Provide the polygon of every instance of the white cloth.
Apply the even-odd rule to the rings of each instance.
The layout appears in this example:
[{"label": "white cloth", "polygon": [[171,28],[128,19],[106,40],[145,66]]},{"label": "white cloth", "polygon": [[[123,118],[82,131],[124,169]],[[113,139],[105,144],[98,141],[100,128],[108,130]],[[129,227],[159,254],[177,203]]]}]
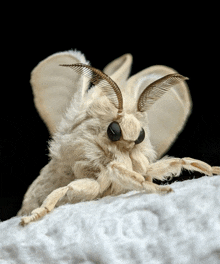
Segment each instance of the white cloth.
[{"label": "white cloth", "polygon": [[70,263],[90,264],[94,263],[101,264],[134,264],[138,263],[149,264],[188,264],[220,264],[220,176],[213,176],[173,183],[172,187],[175,192],[164,196],[153,194],[148,195],[138,192],[131,192],[115,197],[106,197],[100,200],[75,204],[67,204],[56,209],[39,221],[30,224],[25,227],[19,226],[20,217],[15,217],[0,223],[0,263],[18,264],[23,263],[33,264],[38,263],[48,264],[57,263],[61,264]]}]

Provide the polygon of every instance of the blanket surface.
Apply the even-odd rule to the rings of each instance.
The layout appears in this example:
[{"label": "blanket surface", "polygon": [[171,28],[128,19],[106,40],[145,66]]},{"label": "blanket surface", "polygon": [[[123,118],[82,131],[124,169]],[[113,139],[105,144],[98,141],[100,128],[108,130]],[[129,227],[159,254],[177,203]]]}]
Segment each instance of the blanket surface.
[{"label": "blanket surface", "polygon": [[141,192],[131,192],[115,197],[106,197],[95,201],[64,205],[56,209],[39,221],[30,224],[25,227],[19,226],[20,217],[15,217],[0,223],[0,264],[36,263],[59,264],[71,263],[82,264],[90,264],[94,263],[101,264],[134,264],[138,263],[149,264],[201,264],[220,264],[220,176],[213,176],[173,183],[172,187],[175,192],[163,196],[155,194],[147,195]]}]

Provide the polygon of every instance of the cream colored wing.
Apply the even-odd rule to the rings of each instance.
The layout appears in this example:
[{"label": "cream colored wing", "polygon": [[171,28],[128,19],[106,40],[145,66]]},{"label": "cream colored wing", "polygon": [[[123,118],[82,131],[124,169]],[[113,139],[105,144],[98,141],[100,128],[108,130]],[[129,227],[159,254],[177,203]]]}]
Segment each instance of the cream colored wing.
[{"label": "cream colored wing", "polygon": [[[157,153],[157,158],[159,158],[169,149],[176,138],[180,132],[182,130],[191,111],[192,103],[189,90],[186,82],[182,82],[176,85],[161,98],[153,104],[148,113],[149,124],[150,134],[150,138],[151,142],[155,149]],[[158,79],[168,74],[176,72],[175,70],[165,66],[156,65],[158,66],[153,66],[146,69],[129,78],[126,86],[126,90],[138,99],[141,93],[149,84]]]},{"label": "cream colored wing", "polygon": [[38,64],[32,72],[31,75],[31,83],[33,91],[35,105],[41,117],[46,124],[51,134],[54,134],[55,131],[60,122],[62,117],[72,98],[77,90],[81,89],[82,94],[88,84],[84,81],[83,77],[78,74],[71,71],[67,71],[66,68],[59,66],[61,64],[65,64],[84,63],[88,64],[83,54],[78,51],[68,51],[66,52],[61,52],[50,56]]},{"label": "cream colored wing", "polygon": [[129,76],[132,62],[132,55],[130,54],[124,54],[124,55],[116,59],[111,62],[104,68],[103,72],[107,74],[109,76],[116,82],[120,89],[122,89],[125,87],[128,76]]}]

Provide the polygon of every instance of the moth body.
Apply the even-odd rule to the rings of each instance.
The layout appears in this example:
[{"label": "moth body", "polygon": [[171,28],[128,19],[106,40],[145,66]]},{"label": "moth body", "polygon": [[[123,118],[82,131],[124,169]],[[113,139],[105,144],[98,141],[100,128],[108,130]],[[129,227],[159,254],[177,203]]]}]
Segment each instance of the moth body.
[{"label": "moth body", "polygon": [[173,141],[183,126],[190,111],[190,102],[188,89],[185,83],[187,78],[164,66],[151,67],[136,75],[128,78],[131,61],[131,55],[125,55],[110,64],[102,71],[90,66],[83,56],[76,52],[55,54],[39,64],[33,72],[31,80],[35,97],[35,102],[37,109],[48,126],[52,136],[49,149],[50,153],[50,161],[41,171],[39,176],[31,185],[25,194],[21,210],[17,215],[32,215],[22,217],[21,224],[24,225],[36,220],[48,213],[56,207],[66,203],[74,203],[96,199],[109,195],[118,195],[132,190],[145,191],[147,195],[151,193],[164,194],[174,192],[170,186],[161,186],[153,183],[153,178],[163,180],[171,176],[178,176],[183,168],[198,171],[210,176],[220,173],[220,167],[212,167],[204,162],[190,158],[173,158],[159,159]]}]

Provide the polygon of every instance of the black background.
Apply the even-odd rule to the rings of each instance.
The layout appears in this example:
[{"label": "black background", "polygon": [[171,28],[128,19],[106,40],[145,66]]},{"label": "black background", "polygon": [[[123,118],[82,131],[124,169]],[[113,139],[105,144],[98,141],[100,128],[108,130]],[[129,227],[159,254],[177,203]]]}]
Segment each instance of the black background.
[{"label": "black background", "polygon": [[1,87],[0,148],[0,217],[2,221],[14,216],[21,206],[23,196],[31,182],[37,177],[41,168],[48,162],[47,149],[49,134],[46,127],[34,107],[32,92],[29,82],[31,71],[39,62],[55,52],[76,49],[81,50],[94,67],[101,69],[109,62],[126,53],[132,53],[134,61],[131,74],[135,74],[146,67],[157,64],[166,65],[175,69],[180,73],[191,78],[188,82],[193,102],[193,110],[184,130],[167,154],[178,157],[191,157],[200,159],[212,165],[220,165],[220,134],[219,81],[219,60],[217,20],[215,12],[216,6],[191,6],[191,4],[162,6],[157,2],[155,6],[147,4],[143,6],[139,2],[120,6],[116,3],[101,2],[101,8],[98,3],[89,6],[84,2],[76,6],[76,2],[71,6],[58,6],[46,8],[46,6],[24,5],[13,6],[13,13],[8,14],[7,19],[2,26],[1,39],[2,52],[1,61],[2,65],[1,72],[2,83]]}]

